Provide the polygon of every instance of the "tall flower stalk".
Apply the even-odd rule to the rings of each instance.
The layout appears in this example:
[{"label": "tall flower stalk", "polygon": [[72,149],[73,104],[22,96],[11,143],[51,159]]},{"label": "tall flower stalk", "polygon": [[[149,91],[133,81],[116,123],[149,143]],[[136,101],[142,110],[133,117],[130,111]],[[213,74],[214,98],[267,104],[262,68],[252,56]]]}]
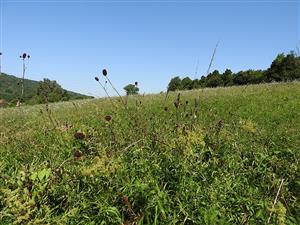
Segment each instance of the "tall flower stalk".
[{"label": "tall flower stalk", "polygon": [[119,96],[121,100],[125,107],[126,105],[122,97],[115,87],[114,86],[107,75],[108,75],[107,71],[108,70],[104,69],[102,71],[103,76],[105,76],[107,80],[110,84],[111,86],[118,95]]},{"label": "tall flower stalk", "polygon": [[107,91],[106,87],[101,83],[98,77],[95,77],[95,80],[98,82],[105,92],[108,98],[109,100],[110,98],[110,101],[114,104],[108,92]]},{"label": "tall flower stalk", "polygon": [[21,91],[21,101],[23,100],[24,92],[24,83],[25,77],[26,67],[25,60],[29,60],[30,57],[31,56],[26,53],[22,53],[24,54],[20,55],[21,60],[22,58],[23,64],[23,71],[22,76]]},{"label": "tall flower stalk", "polygon": [[2,52],[0,52],[0,77],[2,74],[2,68],[1,70],[2,66],[2,60],[1,62],[2,58],[1,60],[2,56]]}]

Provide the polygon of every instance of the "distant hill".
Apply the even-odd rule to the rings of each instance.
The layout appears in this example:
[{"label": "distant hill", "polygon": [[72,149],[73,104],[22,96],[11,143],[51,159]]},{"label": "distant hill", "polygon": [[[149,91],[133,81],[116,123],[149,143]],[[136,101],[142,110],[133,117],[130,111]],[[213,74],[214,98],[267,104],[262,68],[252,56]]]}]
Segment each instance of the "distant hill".
[{"label": "distant hill", "polygon": [[[3,99],[8,102],[16,102],[16,99],[20,96],[21,92],[21,78],[16,77],[14,76],[3,73],[1,74],[0,75],[0,100]],[[38,86],[39,86],[39,82],[33,80],[25,79],[24,84],[25,91],[24,92],[24,101],[28,103],[32,98],[36,95]],[[93,98],[93,97],[77,93],[71,91],[67,91],[70,97],[70,100],[80,99]]]}]

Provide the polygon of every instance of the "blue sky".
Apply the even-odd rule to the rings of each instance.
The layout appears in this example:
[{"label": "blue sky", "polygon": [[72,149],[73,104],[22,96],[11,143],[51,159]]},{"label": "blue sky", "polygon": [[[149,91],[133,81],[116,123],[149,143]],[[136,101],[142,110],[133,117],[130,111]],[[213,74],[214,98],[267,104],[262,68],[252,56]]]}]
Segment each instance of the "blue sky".
[{"label": "blue sky", "polygon": [[27,72],[27,78],[40,80],[46,77],[58,81],[64,88],[82,93],[98,96],[104,96],[103,92],[94,80],[95,75],[100,75],[102,68],[107,68],[112,81],[120,91],[128,83],[139,82],[141,92],[156,93],[165,90],[170,79],[175,76],[188,76],[195,78],[196,63],[199,58],[198,77],[205,74],[214,48],[219,39],[220,43],[211,70],[217,69],[223,71],[228,67],[235,72],[248,69],[266,69],[278,53],[294,50],[300,40],[299,23],[299,1],[184,1],[39,1],[28,1],[0,0],[2,6],[1,19],[1,31],[2,70],[7,73],[20,76],[22,72],[22,63],[18,56],[25,51],[31,55]]}]

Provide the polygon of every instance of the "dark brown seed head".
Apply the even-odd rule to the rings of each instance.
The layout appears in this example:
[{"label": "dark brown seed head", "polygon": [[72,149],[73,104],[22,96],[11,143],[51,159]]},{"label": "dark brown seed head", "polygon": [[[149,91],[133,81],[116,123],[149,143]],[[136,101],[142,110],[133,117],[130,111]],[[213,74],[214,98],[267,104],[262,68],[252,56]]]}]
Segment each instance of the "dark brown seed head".
[{"label": "dark brown seed head", "polygon": [[136,86],[138,86],[138,82],[136,80],[135,85]]},{"label": "dark brown seed head", "polygon": [[24,60],[27,56],[27,54],[25,53],[23,53],[22,57]]},{"label": "dark brown seed head", "polygon": [[30,56],[30,55],[28,55],[27,57],[29,60]]},{"label": "dark brown seed head", "polygon": [[83,140],[85,137],[84,133],[80,132],[76,132],[74,135],[75,138],[79,140]]},{"label": "dark brown seed head", "polygon": [[177,109],[179,107],[179,103],[180,102],[176,101],[175,100],[174,105]]},{"label": "dark brown seed head", "polygon": [[76,150],[73,155],[74,155],[75,158],[78,159],[82,156],[82,152],[80,150]]},{"label": "dark brown seed head", "polygon": [[104,69],[103,68],[102,73],[104,76],[107,76],[107,71],[108,70]]},{"label": "dark brown seed head", "polygon": [[106,115],[105,118],[105,120],[109,122],[110,121],[112,120],[112,116],[108,115]]},{"label": "dark brown seed head", "polygon": [[99,82],[99,78],[97,77],[95,77],[95,79],[98,83]]}]

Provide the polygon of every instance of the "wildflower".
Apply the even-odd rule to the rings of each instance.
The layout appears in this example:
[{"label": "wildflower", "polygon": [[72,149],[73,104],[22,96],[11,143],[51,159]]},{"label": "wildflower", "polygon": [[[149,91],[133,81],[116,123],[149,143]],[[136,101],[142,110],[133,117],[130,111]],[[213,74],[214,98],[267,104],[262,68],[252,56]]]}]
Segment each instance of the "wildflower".
[{"label": "wildflower", "polygon": [[85,135],[81,132],[76,132],[74,135],[75,138],[79,140],[83,140],[85,137]]},{"label": "wildflower", "polygon": [[107,76],[107,71],[108,70],[104,69],[103,68],[102,73],[104,76]]},{"label": "wildflower", "polygon": [[99,82],[99,78],[97,77],[95,77],[95,79],[98,83]]},{"label": "wildflower", "polygon": [[105,118],[105,120],[109,122],[110,121],[112,120],[112,116],[108,115],[106,115]]}]

